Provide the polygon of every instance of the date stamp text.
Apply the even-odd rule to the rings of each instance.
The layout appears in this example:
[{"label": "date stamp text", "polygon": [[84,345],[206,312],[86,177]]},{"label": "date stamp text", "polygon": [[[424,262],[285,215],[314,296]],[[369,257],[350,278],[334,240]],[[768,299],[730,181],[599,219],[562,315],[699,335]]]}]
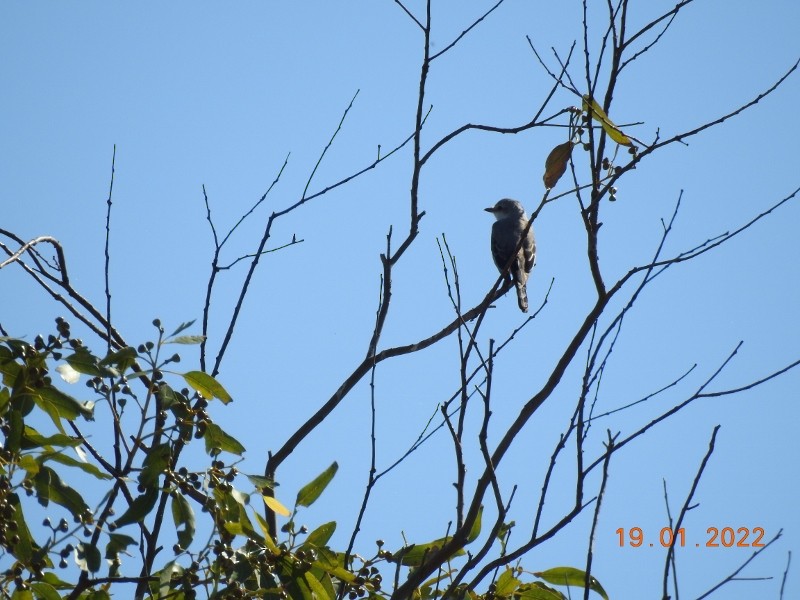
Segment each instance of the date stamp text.
[{"label": "date stamp text", "polygon": [[642,528],[638,527],[616,529],[620,547],[685,547],[690,546],[715,548],[719,547],[758,548],[766,546],[762,541],[765,533],[763,527],[722,527],[708,527],[705,536],[700,540],[688,541],[685,528],[674,530],[669,527],[662,528],[658,533],[654,532],[646,536]]}]

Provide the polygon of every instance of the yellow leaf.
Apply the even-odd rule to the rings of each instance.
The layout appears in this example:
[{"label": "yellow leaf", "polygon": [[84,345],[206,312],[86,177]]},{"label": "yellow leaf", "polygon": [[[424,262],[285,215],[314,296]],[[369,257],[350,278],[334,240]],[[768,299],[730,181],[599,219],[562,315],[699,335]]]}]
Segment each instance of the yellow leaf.
[{"label": "yellow leaf", "polygon": [[270,496],[262,496],[264,501],[267,506],[274,512],[283,516],[288,516],[292,513],[276,499]]},{"label": "yellow leaf", "polygon": [[601,124],[606,133],[618,144],[626,146],[631,146],[632,142],[608,117],[598,103],[587,95],[583,95],[583,109],[587,114],[590,112],[589,108],[591,105],[591,116]]}]

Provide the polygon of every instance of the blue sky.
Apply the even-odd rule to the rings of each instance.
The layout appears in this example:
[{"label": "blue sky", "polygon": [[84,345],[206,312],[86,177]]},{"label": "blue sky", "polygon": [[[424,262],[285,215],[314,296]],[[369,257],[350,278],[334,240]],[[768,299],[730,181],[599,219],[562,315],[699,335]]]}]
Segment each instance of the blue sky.
[{"label": "blue sky", "polygon": [[[289,154],[288,165],[267,200],[229,243],[227,261],[254,250],[268,215],[299,200],[312,168],[357,90],[354,106],[309,188],[312,193],[360,170],[413,131],[422,49],[421,32],[393,1],[335,3],[41,3],[5,2],[0,9],[0,207],[0,226],[25,238],[46,234],[62,240],[75,286],[99,306],[103,301],[103,240],[112,151],[116,143],[111,280],[115,324],[134,346],[150,337],[153,317],[172,324],[200,317],[213,249],[201,189],[205,185],[218,231],[226,231],[266,191]],[[212,415],[248,448],[244,471],[260,472],[265,458],[334,391],[365,354],[378,298],[380,263],[390,225],[397,244],[407,230],[411,155],[408,147],[369,172],[276,221],[270,248],[301,238],[303,243],[265,257],[255,278],[219,378],[237,401]],[[788,552],[800,549],[796,429],[800,375],[796,371],[742,395],[702,399],[615,458],[595,545],[594,573],[614,598],[660,593],[663,549],[618,547],[617,528],[642,527],[650,536],[666,524],[662,482],[666,479],[673,515],[683,501],[716,424],[723,426],[685,526],[690,542],[705,541],[708,527],[763,527],[769,538],[783,527],[785,536],[743,573],[772,581],[733,583],[718,597],[777,596]],[[599,406],[604,411],[623,406],[665,385],[697,363],[683,387],[640,406],[597,421],[587,453],[600,452],[607,428],[628,434],[697,388],[743,339],[738,355],[712,388],[737,387],[799,359],[800,263],[796,244],[800,210],[797,198],[722,248],[671,270],[654,282],[628,319],[604,380]],[[730,122],[652,156],[619,182],[618,202],[604,204],[601,260],[609,281],[649,258],[682,190],[682,207],[665,252],[673,255],[744,223],[798,188],[797,73],[782,88]],[[515,136],[469,132],[451,142],[429,161],[421,180],[421,233],[394,273],[392,306],[381,348],[423,339],[452,319],[436,241],[443,233],[457,258],[464,303],[475,305],[497,277],[487,242],[492,219],[481,210],[502,197],[518,198],[531,210],[541,199],[543,162],[552,147],[564,141],[564,129],[540,128]],[[742,105],[770,86],[800,57],[796,33],[800,10],[794,2],[697,2],[685,8],[661,43],[627,69],[617,90],[610,117],[644,141],[685,131]],[[423,136],[423,149],[465,122],[514,127],[530,120],[551,85],[528,46],[526,34],[554,69],[553,46],[564,56],[573,40],[581,40],[580,4],[507,1],[431,68],[425,105],[433,105]],[[540,385],[594,297],[585,262],[585,237],[574,198],[549,204],[535,224],[539,259],[528,289],[531,306],[539,306],[552,278],[556,279],[547,306],[497,360],[492,433],[498,436]],[[278,497],[290,504],[298,488],[336,459],[342,468],[321,502],[301,515],[309,526],[338,519],[344,544],[367,476],[369,439],[369,387],[366,380],[282,467]],[[368,555],[377,536],[392,547],[442,536],[452,515],[452,447],[444,430],[381,483],[359,541]],[[380,467],[390,464],[414,441],[433,411],[458,387],[457,344],[452,338],[425,352],[382,364],[376,375]],[[574,368],[520,436],[499,475],[520,485],[512,517],[528,524],[550,453],[573,410],[581,372]],[[0,272],[0,322],[11,334],[31,338],[64,312],[16,268]],[[682,594],[695,598],[746,559],[752,549],[692,547],[677,555]],[[536,571],[560,564],[583,566],[589,521],[582,515],[556,540],[525,557],[525,567]],[[443,48],[492,4],[437,2],[433,14],[433,50]],[[210,333],[215,352],[246,268],[241,265],[222,274],[215,296]],[[523,319],[508,295],[488,315],[479,338],[504,340]],[[545,514],[555,518],[572,496],[569,460],[563,461]],[[638,25],[675,5],[668,2],[640,2],[630,17]],[[545,114],[576,104],[576,97],[559,91]],[[796,562],[788,578],[786,598],[800,591]],[[195,367],[197,354],[187,349],[181,367]],[[421,19],[422,3],[407,2]]]}]

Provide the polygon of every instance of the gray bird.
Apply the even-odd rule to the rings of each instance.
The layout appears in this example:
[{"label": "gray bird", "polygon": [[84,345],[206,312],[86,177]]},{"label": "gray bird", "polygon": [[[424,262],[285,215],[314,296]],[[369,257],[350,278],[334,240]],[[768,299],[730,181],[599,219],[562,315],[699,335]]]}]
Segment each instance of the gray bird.
[{"label": "gray bird", "polygon": [[[523,313],[528,311],[528,303],[526,289],[527,278],[535,263],[536,251],[535,241],[532,226],[528,231],[520,246],[520,242],[523,233],[528,224],[528,218],[521,203],[510,199],[501,199],[492,207],[484,209],[494,215],[497,221],[492,225],[491,244],[492,256],[495,264],[504,277],[507,284],[513,283],[516,288],[519,308]],[[512,257],[516,251],[516,256],[512,262]],[[506,270],[510,263],[510,268]]]}]

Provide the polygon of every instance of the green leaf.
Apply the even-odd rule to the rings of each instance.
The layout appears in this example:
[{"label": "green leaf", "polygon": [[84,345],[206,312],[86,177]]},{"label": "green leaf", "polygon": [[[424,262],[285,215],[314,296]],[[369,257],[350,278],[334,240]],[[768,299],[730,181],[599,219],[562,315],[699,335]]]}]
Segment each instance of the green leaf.
[{"label": "green leaf", "polygon": [[[435,598],[433,592],[444,587],[447,587],[447,583],[442,584],[442,582],[451,582],[458,569],[446,569],[442,566],[437,572],[437,574],[419,585],[420,594],[418,595],[422,598],[429,599]],[[463,598],[476,598],[477,594],[471,594],[473,595],[466,596]]]},{"label": "green leaf", "polygon": [[304,576],[305,580],[313,594],[316,600],[323,600],[328,599],[333,600],[333,597],[329,595],[327,590],[320,582],[310,571],[305,571]]},{"label": "green leaf", "polygon": [[46,405],[55,409],[59,417],[69,420],[75,420],[79,415],[90,421],[93,417],[93,409],[88,407],[74,398],[59,390],[51,386],[47,386],[37,390],[33,398],[38,399],[37,403],[41,406]]},{"label": "green leaf", "polygon": [[335,461],[312,481],[299,490],[296,501],[296,505],[308,507],[316,501],[335,475],[338,469],[338,465]]},{"label": "green leaf", "polygon": [[516,523],[512,520],[511,522],[507,523],[503,523],[498,530],[496,535],[497,539],[503,541],[509,531],[514,527]]},{"label": "green leaf", "polygon": [[114,522],[115,529],[125,525],[143,520],[152,510],[155,505],[158,498],[158,487],[153,487],[147,489],[144,493],[133,500],[128,508],[123,515]]},{"label": "green leaf", "polygon": [[206,400],[217,398],[227,405],[232,399],[225,389],[211,376],[201,371],[190,371],[182,375],[186,382],[194,389]]},{"label": "green leaf", "polygon": [[176,492],[172,497],[171,510],[176,529],[179,544],[183,549],[187,549],[193,541],[195,530],[195,517],[190,504],[184,496]]},{"label": "green leaf", "polygon": [[43,506],[48,506],[49,502],[51,501],[64,507],[76,518],[80,518],[90,509],[80,494],[75,490],[63,482],[55,471],[49,467],[43,465],[34,478],[38,501]]},{"label": "green leaf", "polygon": [[[395,559],[399,559],[402,564],[407,566],[416,567],[420,566],[431,555],[439,550],[453,538],[449,536],[428,543],[420,544],[413,544],[403,548],[395,554]],[[464,549],[459,549],[451,555],[451,557],[465,555]]]},{"label": "green leaf", "polygon": [[533,582],[524,584],[519,588],[515,596],[519,600],[566,600],[566,598],[562,593],[547,586],[541,582]]},{"label": "green leaf", "polygon": [[247,496],[235,490],[228,492],[222,490],[217,486],[213,491],[218,505],[222,510],[222,516],[224,520],[224,526],[225,530],[234,535],[242,535],[263,543],[263,541],[254,529],[247,515],[245,504],[248,498]]},{"label": "green leaf", "polygon": [[24,449],[41,448],[45,448],[53,446],[68,447],[76,448],[82,444],[80,439],[64,434],[56,434],[49,436],[43,436],[33,428],[26,425],[24,428],[22,445]]},{"label": "green leaf", "polygon": [[269,489],[273,489],[278,486],[273,479],[267,477],[254,475],[245,475],[255,487],[260,491],[266,488]]},{"label": "green leaf", "polygon": [[472,526],[466,542],[468,544],[472,542],[479,537],[481,530],[482,514],[483,510],[483,506],[481,505],[478,512],[476,519]]},{"label": "green leaf", "polygon": [[337,526],[335,521],[331,521],[320,526],[309,534],[303,545],[307,545],[317,547],[325,547],[335,531]]},{"label": "green leaf", "polygon": [[98,479],[107,480],[113,478],[109,474],[102,472],[99,468],[92,464],[80,461],[62,453],[58,452],[47,452],[42,454],[36,459],[42,464],[50,460],[64,465],[76,467]]},{"label": "green leaf", "polygon": [[116,533],[109,533],[109,541],[106,546],[105,554],[105,558],[109,560],[114,560],[121,553],[125,553],[127,546],[136,545],[138,541],[127,535]]},{"label": "green leaf", "polygon": [[0,391],[0,414],[4,414],[6,412],[6,408],[9,402],[10,396],[10,392],[8,388],[2,388]]},{"label": "green leaf", "polygon": [[119,372],[115,369],[106,365],[102,364],[100,359],[89,352],[89,350],[83,347],[78,347],[72,355],[65,357],[66,362],[74,369],[80,373],[86,374],[91,376],[108,377],[115,377],[119,376]]},{"label": "green leaf", "polygon": [[209,423],[206,428],[205,432],[203,436],[205,443],[206,451],[211,455],[215,455],[217,450],[229,452],[241,456],[246,450],[243,445],[234,438],[228,434],[217,425],[213,423]]},{"label": "green leaf", "polygon": [[15,409],[6,413],[6,419],[9,430],[6,434],[5,449],[12,454],[17,454],[21,448],[24,428],[24,420],[21,411]]},{"label": "green leaf", "polygon": [[163,344],[175,344],[194,345],[202,343],[206,338],[206,336],[198,335],[189,335],[185,336],[180,336],[166,340]]},{"label": "green leaf", "polygon": [[[25,349],[28,345],[23,342],[19,342],[20,346],[14,353],[5,346],[0,346],[0,371],[4,376],[3,380],[6,385],[11,386],[13,381],[21,371],[22,367],[16,360],[24,355]],[[6,344],[12,345],[8,339],[4,340]]]},{"label": "green leaf", "polygon": [[48,584],[57,589],[64,590],[71,590],[75,587],[73,583],[66,582],[60,579],[55,573],[51,571],[46,571],[42,577],[42,581]]},{"label": "green leaf", "polygon": [[100,552],[96,546],[87,542],[81,542],[77,544],[77,563],[82,571],[88,571],[93,573],[99,571],[102,561]]},{"label": "green leaf", "polygon": [[588,95],[583,95],[583,111],[587,113],[591,112],[591,117],[600,123],[607,134],[618,144],[626,146],[631,146],[632,142],[609,118],[597,102]]},{"label": "green leaf", "polygon": [[[550,583],[557,585],[574,586],[583,588],[586,580],[586,573],[579,569],[571,567],[557,567],[540,572],[533,572],[534,575]],[[589,584],[590,589],[598,593],[604,600],[608,600],[608,596],[603,588],[595,578],[591,576]]]},{"label": "green leaf", "polygon": [[150,449],[143,462],[141,470],[138,477],[138,482],[142,485],[147,487],[157,485],[159,478],[169,466],[171,459],[171,450],[169,444],[160,444]]},{"label": "green leaf", "polygon": [[314,595],[306,582],[302,574],[300,574],[287,582],[288,593],[288,597],[294,600],[314,600]]},{"label": "green leaf", "polygon": [[181,323],[168,337],[171,338],[175,336],[184,331],[190,327],[195,323],[196,319],[186,322]]},{"label": "green leaf", "polygon": [[184,397],[180,394],[174,391],[168,384],[161,382],[158,387],[157,392],[159,398],[161,402],[161,408],[166,411],[176,405],[177,405],[186,403]]},{"label": "green leaf", "polygon": [[41,402],[39,396],[26,396],[35,401],[30,404],[34,405],[38,404],[45,414],[50,417],[51,420],[55,426],[62,434],[66,436],[66,432],[62,422],[62,417],[57,407],[49,402]]},{"label": "green leaf", "polygon": [[159,593],[157,598],[171,598],[175,591],[171,589],[171,584],[173,575],[181,576],[184,572],[183,568],[174,561],[169,561],[161,571],[156,574],[159,576],[158,589]]},{"label": "green leaf", "polygon": [[340,580],[349,583],[353,583],[356,577],[354,574],[340,566],[341,564],[336,553],[326,548],[317,548],[317,560],[313,562],[313,566],[321,569]]},{"label": "green leaf", "polygon": [[6,497],[7,506],[12,508],[13,512],[9,518],[5,519],[7,531],[11,528],[9,526],[12,521],[16,526],[14,533],[19,537],[19,541],[14,545],[12,554],[17,560],[26,565],[30,565],[35,551],[39,548],[32,538],[25,519],[18,495],[12,491]]},{"label": "green leaf", "polygon": [[[340,583],[338,580],[336,590],[334,587],[332,577],[329,573],[320,568],[312,566],[309,572],[314,575],[320,583],[325,589],[328,598],[336,598]],[[366,589],[371,592],[375,589],[373,585],[367,585]],[[380,597],[373,593],[369,596],[374,600],[376,600]]]},{"label": "green leaf", "polygon": [[26,454],[19,457],[17,463],[21,468],[25,470],[28,477],[32,477],[36,475],[39,471],[40,465],[34,457],[30,455]]},{"label": "green leaf", "polygon": [[516,569],[506,568],[500,575],[497,580],[495,593],[497,597],[510,597],[517,589],[521,583],[519,579],[515,577]]},{"label": "green leaf", "polygon": [[36,600],[61,600],[61,596],[53,586],[44,582],[39,581],[35,582],[30,582],[29,584]]},{"label": "green leaf", "polygon": [[121,374],[123,373],[133,366],[138,358],[138,354],[134,348],[130,346],[127,346],[115,352],[110,353],[103,359],[99,363],[100,366],[115,365]]}]

